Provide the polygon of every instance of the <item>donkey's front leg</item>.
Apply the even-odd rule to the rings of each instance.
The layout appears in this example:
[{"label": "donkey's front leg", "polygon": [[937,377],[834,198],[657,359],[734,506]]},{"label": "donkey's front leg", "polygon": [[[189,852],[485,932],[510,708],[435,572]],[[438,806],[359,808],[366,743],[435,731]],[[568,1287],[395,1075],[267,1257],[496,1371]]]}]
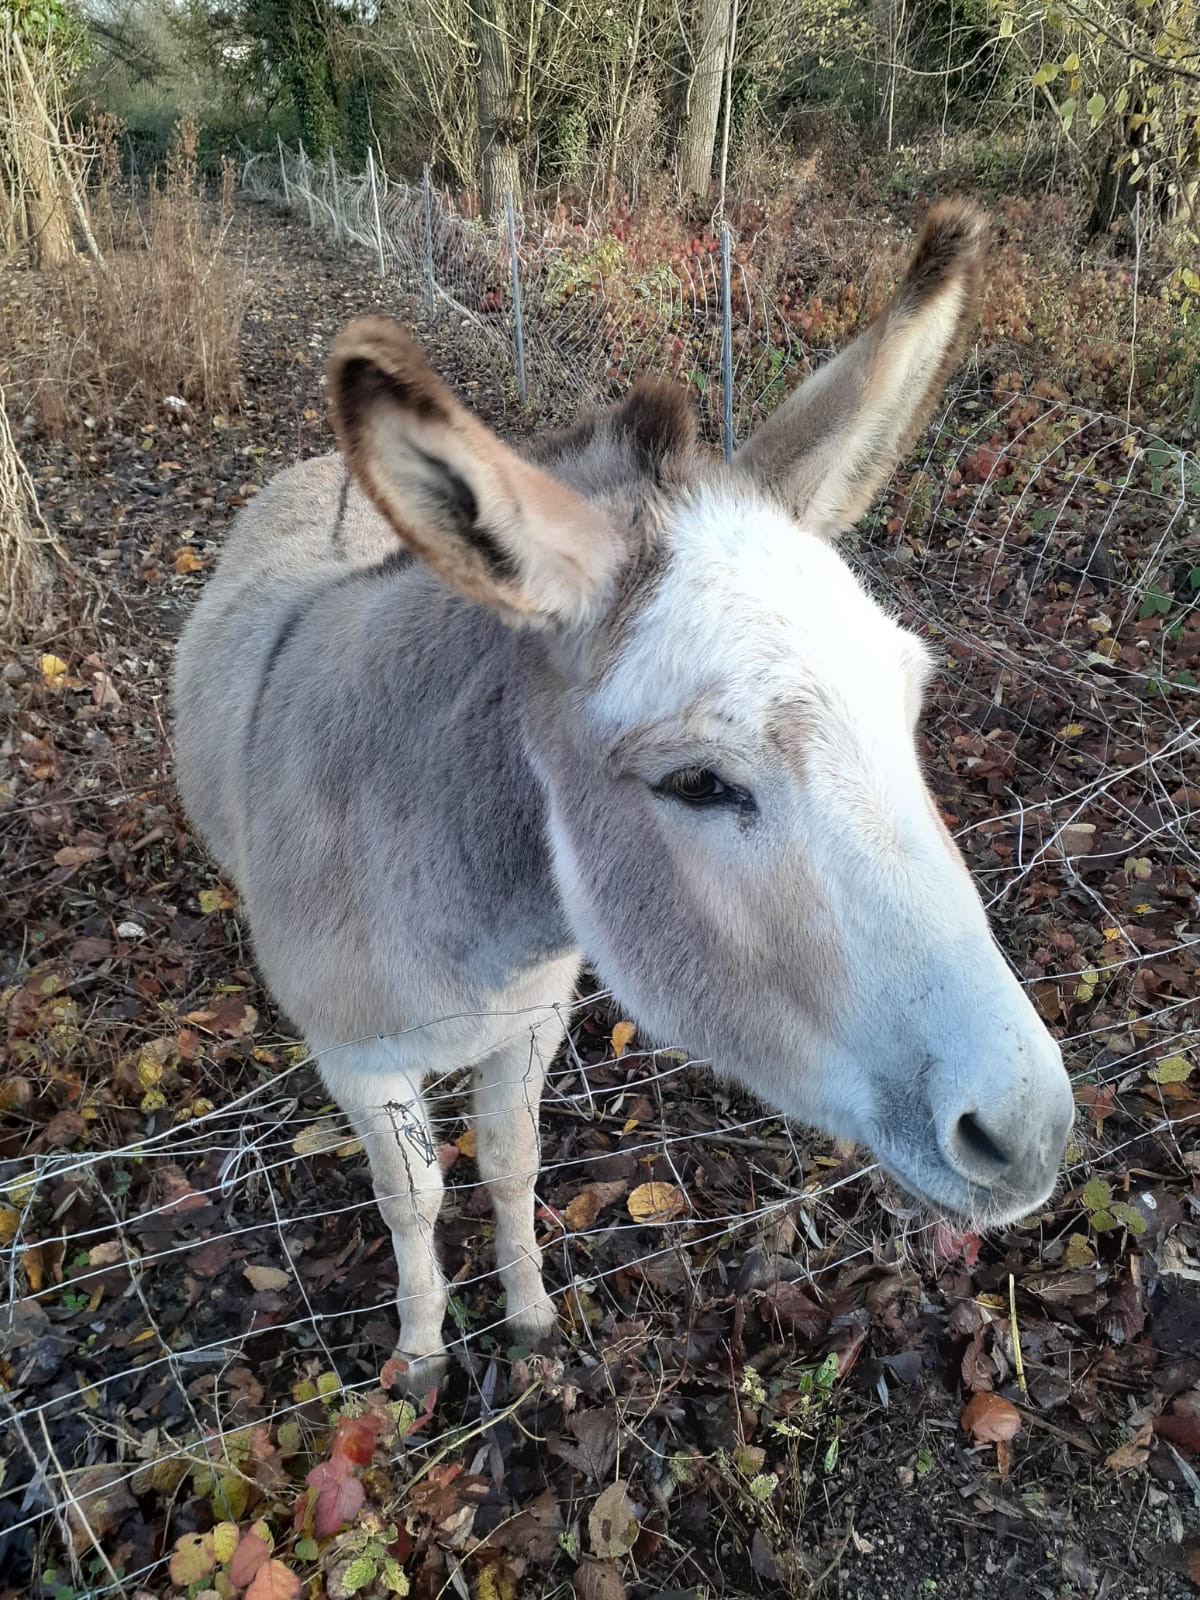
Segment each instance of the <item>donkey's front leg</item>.
[{"label": "donkey's front leg", "polygon": [[434,1232],[443,1197],[443,1177],[418,1075],[389,1061],[387,1040],[378,1040],[320,1051],[320,1071],[327,1087],[346,1114],[367,1150],[378,1207],[392,1234],[398,1272],[397,1302],[400,1318],[400,1338],[394,1355],[409,1365],[401,1383],[413,1394],[425,1394],[443,1378],[449,1361],[442,1334],[448,1295]]},{"label": "donkey's front leg", "polygon": [[535,1238],[535,1186],[540,1164],[539,1109],[546,1064],[552,1059],[565,1030],[556,1023],[541,1025],[532,1039],[528,1033],[496,1050],[475,1067],[473,1085],[473,1113],[479,1174],[488,1188],[496,1224],[496,1259],[506,1298],[506,1314],[517,1342],[535,1345],[550,1337],[556,1326],[556,1312],[542,1282],[541,1253]]}]

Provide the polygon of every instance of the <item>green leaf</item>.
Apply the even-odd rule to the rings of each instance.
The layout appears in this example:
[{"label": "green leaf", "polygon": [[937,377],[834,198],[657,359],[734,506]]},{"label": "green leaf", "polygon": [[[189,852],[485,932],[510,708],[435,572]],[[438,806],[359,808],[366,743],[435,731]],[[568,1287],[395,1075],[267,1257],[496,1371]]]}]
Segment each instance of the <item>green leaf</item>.
[{"label": "green leaf", "polygon": [[1014,29],[1014,20],[1011,12],[1006,12],[1000,17],[999,30],[999,38],[1012,38]]},{"label": "green leaf", "polygon": [[294,1551],[295,1558],[304,1561],[311,1561],[317,1558],[319,1550],[316,1540],[311,1537],[303,1537],[297,1541]]},{"label": "green leaf", "polygon": [[364,1588],[374,1580],[377,1571],[376,1564],[370,1557],[364,1555],[352,1560],[340,1575],[340,1586],[345,1593],[353,1594]]},{"label": "green leaf", "polygon": [[1181,1083],[1187,1080],[1193,1070],[1193,1064],[1185,1055],[1177,1054],[1161,1059],[1151,1071],[1149,1075],[1154,1082],[1161,1084]]},{"label": "green leaf", "polygon": [[1088,99],[1086,103],[1087,112],[1093,129],[1097,127],[1107,107],[1107,100],[1105,95],[1096,90]]},{"label": "green leaf", "polygon": [[402,1596],[408,1595],[410,1591],[409,1581],[401,1565],[394,1557],[385,1556],[382,1567],[382,1577],[385,1584],[392,1593]]},{"label": "green leaf", "polygon": [[1115,1202],[1111,1208],[1113,1216],[1119,1221],[1124,1223],[1129,1232],[1135,1235],[1140,1235],[1146,1232],[1147,1225],[1146,1220],[1141,1213],[1131,1206],[1122,1202]]},{"label": "green leaf", "polygon": [[1092,1212],[1102,1211],[1108,1208],[1112,1201],[1112,1190],[1110,1185],[1102,1180],[1092,1179],[1084,1187],[1082,1196],[1085,1207]]},{"label": "green leaf", "polygon": [[1047,62],[1039,65],[1033,75],[1033,87],[1042,87],[1054,81],[1060,73],[1057,63]]},{"label": "green leaf", "polygon": [[1062,102],[1058,108],[1064,131],[1069,132],[1074,119],[1077,103],[1075,97],[1071,96]]}]

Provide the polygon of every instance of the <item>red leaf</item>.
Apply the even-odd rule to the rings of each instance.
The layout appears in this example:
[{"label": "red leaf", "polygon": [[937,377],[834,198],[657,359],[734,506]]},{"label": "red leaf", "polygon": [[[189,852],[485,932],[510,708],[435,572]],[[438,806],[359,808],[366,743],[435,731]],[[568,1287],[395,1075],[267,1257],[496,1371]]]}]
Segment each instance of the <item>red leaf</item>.
[{"label": "red leaf", "polygon": [[999,1395],[984,1392],[975,1395],[964,1409],[961,1418],[961,1425],[977,1442],[999,1442],[1011,1440],[1021,1428],[1021,1415],[1013,1404]]},{"label": "red leaf", "polygon": [[960,1258],[969,1269],[977,1263],[982,1241],[978,1234],[968,1230],[960,1230],[943,1220],[936,1225],[933,1234],[933,1247],[937,1256],[948,1261],[954,1261]]},{"label": "red leaf", "polygon": [[265,1561],[270,1557],[271,1547],[260,1535],[251,1530],[246,1532],[240,1540],[231,1559],[229,1577],[235,1587],[244,1587],[252,1581]]},{"label": "red leaf", "polygon": [[331,1456],[341,1455],[358,1465],[367,1465],[371,1462],[380,1426],[380,1419],[376,1415],[366,1414],[354,1417],[341,1417],[338,1422]]},{"label": "red leaf", "polygon": [[349,1477],[327,1483],[319,1489],[314,1524],[314,1535],[319,1538],[327,1537],[337,1532],[357,1515],[365,1500],[365,1492],[361,1483],[356,1477]]},{"label": "red leaf", "polygon": [[293,1517],[293,1530],[297,1533],[301,1532],[308,1517],[310,1505],[314,1497],[310,1491],[304,1490],[298,1495]]},{"label": "red leaf", "polygon": [[1170,1414],[1160,1415],[1154,1422],[1154,1430],[1157,1435],[1181,1449],[1200,1454],[1200,1412],[1191,1406],[1177,1403]]},{"label": "red leaf", "polygon": [[302,1586],[299,1577],[278,1560],[272,1559],[261,1566],[246,1592],[244,1600],[300,1600]]}]

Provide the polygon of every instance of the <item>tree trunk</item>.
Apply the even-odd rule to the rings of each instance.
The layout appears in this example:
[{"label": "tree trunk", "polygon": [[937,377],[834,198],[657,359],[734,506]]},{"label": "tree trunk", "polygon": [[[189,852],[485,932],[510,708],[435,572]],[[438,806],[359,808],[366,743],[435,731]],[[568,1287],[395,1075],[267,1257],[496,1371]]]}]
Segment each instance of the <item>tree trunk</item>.
[{"label": "tree trunk", "polygon": [[17,104],[10,135],[15,148],[17,229],[28,248],[32,266],[37,269],[58,267],[70,260],[75,252],[70,218],[69,195],[47,137],[51,131],[40,116],[31,96],[19,82],[15,87]]},{"label": "tree trunk", "polygon": [[687,79],[681,107],[679,142],[679,171],[681,191],[686,196],[706,196],[709,189],[720,109],[726,33],[730,15],[729,0],[692,0]]},{"label": "tree trunk", "polygon": [[484,216],[489,221],[497,221],[504,212],[506,194],[511,190],[516,205],[520,203],[520,147],[523,129],[513,68],[505,0],[476,0],[475,24],[478,53],[477,87]]}]

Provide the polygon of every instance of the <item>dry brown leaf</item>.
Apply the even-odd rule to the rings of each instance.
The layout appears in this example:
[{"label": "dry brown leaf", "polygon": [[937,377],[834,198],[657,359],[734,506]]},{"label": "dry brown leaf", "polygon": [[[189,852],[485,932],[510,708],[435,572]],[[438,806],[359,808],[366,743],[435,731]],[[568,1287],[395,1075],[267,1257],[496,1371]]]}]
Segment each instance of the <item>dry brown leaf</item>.
[{"label": "dry brown leaf", "polygon": [[1021,1414],[1011,1402],[994,1393],[985,1392],[974,1395],[961,1414],[961,1425],[978,1442],[996,1443],[1013,1439],[1021,1428]]},{"label": "dry brown leaf", "polygon": [[628,1185],[621,1180],[588,1184],[566,1205],[562,1213],[563,1220],[571,1231],[582,1231],[592,1226],[602,1208],[622,1196]]},{"label": "dry brown leaf", "polygon": [[579,1600],[625,1600],[628,1592],[624,1581],[616,1568],[603,1562],[586,1560],[578,1568],[574,1577],[574,1587]]},{"label": "dry brown leaf", "polygon": [[114,1531],[128,1512],[136,1510],[137,1504],[132,1493],[126,1467],[118,1462],[88,1467],[72,1478],[72,1498],[66,1509],[73,1547],[78,1555],[93,1548],[95,1541]]},{"label": "dry brown leaf", "polygon": [[591,1545],[594,1553],[606,1561],[628,1555],[638,1537],[639,1525],[625,1482],[618,1480],[601,1492],[589,1512],[588,1525]]},{"label": "dry brown leaf", "polygon": [[1149,1421],[1139,1427],[1128,1441],[1109,1454],[1105,1460],[1105,1466],[1115,1472],[1121,1472],[1135,1470],[1145,1466],[1149,1456],[1149,1448],[1153,1433],[1153,1423]]},{"label": "dry brown leaf", "polygon": [[624,1053],[632,1042],[637,1032],[636,1024],[627,1020],[617,1022],[612,1031],[611,1042],[614,1056],[619,1059]]},{"label": "dry brown leaf", "polygon": [[687,1198],[680,1189],[674,1185],[658,1182],[649,1182],[638,1186],[630,1195],[627,1204],[630,1216],[638,1223],[650,1222],[661,1223],[672,1220],[688,1210]]},{"label": "dry brown leaf", "polygon": [[67,846],[58,850],[54,857],[55,863],[61,867],[74,868],[101,859],[105,853],[102,846]]},{"label": "dry brown leaf", "polygon": [[255,1291],[283,1291],[291,1284],[291,1278],[288,1272],[276,1267],[247,1265],[243,1269],[243,1274]]}]

